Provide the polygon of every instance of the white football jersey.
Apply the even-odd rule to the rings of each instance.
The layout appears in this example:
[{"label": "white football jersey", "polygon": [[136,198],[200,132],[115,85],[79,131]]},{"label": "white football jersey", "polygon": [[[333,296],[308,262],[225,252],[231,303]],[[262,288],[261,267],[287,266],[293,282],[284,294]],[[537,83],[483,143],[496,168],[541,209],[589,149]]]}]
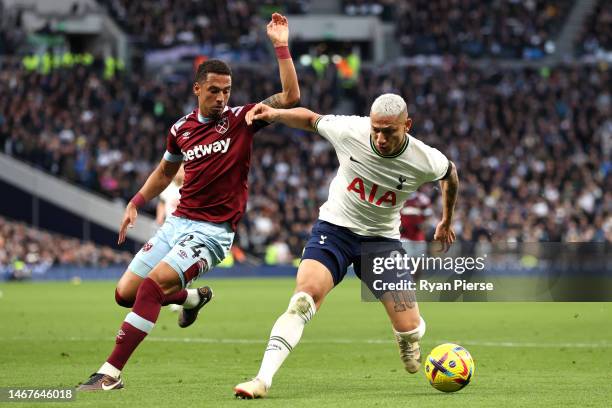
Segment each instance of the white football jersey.
[{"label": "white football jersey", "polygon": [[159,197],[165,204],[165,214],[166,218],[174,212],[178,206],[180,199],[180,187],[176,185],[176,184],[173,180],[165,190],[161,193]]},{"label": "white football jersey", "polygon": [[339,159],[339,168],[330,186],[328,199],[320,208],[320,219],[336,225],[345,227],[357,234],[365,236],[377,236],[399,239],[400,211],[407,198],[423,184],[441,179],[447,173],[449,161],[444,154],[409,135],[400,151],[392,156],[383,156],[375,149],[370,136],[370,117],[325,115],[319,118],[316,125],[317,132],[329,141],[333,146]]}]

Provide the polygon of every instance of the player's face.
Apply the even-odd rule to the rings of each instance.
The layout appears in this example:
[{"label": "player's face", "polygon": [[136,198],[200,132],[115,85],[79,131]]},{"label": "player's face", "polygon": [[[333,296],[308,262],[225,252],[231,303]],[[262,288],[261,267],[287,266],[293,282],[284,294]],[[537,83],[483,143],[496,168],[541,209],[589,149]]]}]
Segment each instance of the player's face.
[{"label": "player's face", "polygon": [[371,121],[371,138],[377,150],[384,155],[391,155],[397,152],[403,145],[405,140],[406,134],[409,130],[413,121],[404,114],[397,116],[384,116],[372,113],[370,117]]},{"label": "player's face", "polygon": [[193,88],[194,93],[198,98],[198,103],[200,111],[205,117],[215,118],[220,117],[229,99],[231,90],[231,77],[227,75],[208,73],[205,80],[199,82],[195,82]]}]

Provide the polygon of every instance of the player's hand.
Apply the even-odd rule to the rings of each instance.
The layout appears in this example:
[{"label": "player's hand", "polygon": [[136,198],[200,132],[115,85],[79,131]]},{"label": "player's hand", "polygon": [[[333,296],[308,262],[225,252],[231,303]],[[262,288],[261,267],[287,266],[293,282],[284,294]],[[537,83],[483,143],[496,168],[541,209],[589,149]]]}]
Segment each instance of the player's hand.
[{"label": "player's hand", "polygon": [[442,244],[439,252],[447,252],[450,247],[456,238],[455,233],[450,225],[443,221],[442,221],[437,225],[434,236],[434,241],[438,241]]},{"label": "player's hand", "polygon": [[135,205],[130,202],[126,207],[122,221],[120,227],[118,241],[119,246],[125,241],[127,233],[127,228],[133,228],[136,221],[137,215],[137,209]]},{"label": "player's hand", "polygon": [[256,120],[262,120],[269,123],[273,123],[276,119],[278,114],[277,110],[265,104],[259,103],[252,108],[245,116],[245,120],[249,126]]},{"label": "player's hand", "polygon": [[274,47],[284,46],[288,46],[289,28],[287,18],[282,15],[278,13],[273,13],[270,21],[267,26],[267,34],[272,43]]}]

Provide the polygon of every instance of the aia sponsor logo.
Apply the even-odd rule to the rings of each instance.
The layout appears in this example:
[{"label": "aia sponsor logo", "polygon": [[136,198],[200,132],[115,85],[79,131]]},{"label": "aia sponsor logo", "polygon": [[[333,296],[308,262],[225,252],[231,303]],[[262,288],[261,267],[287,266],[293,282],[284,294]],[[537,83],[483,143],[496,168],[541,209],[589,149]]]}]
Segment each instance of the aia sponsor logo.
[{"label": "aia sponsor logo", "polygon": [[143,252],[147,252],[151,250],[153,246],[154,245],[150,242],[148,242],[143,246],[142,250]]},{"label": "aia sponsor logo", "polygon": [[228,131],[229,127],[229,121],[227,116],[219,120],[215,125],[215,129],[218,133],[223,134],[224,134]]},{"label": "aia sponsor logo", "polygon": [[388,205],[386,206],[396,206],[396,196],[395,192],[391,191],[387,191],[383,193],[379,194],[378,190],[379,188],[378,184],[373,184],[370,191],[368,192],[365,185],[363,180],[357,176],[349,185],[346,190],[358,194],[360,199],[364,201],[368,201],[369,203],[373,203],[377,206],[383,206],[386,202]]}]

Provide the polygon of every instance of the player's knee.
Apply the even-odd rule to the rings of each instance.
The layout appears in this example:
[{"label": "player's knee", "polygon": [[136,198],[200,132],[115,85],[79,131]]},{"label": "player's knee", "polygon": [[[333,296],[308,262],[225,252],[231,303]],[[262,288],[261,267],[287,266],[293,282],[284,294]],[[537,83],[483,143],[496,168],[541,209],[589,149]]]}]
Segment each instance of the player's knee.
[{"label": "player's knee", "polygon": [[316,306],[315,301],[312,296],[308,293],[301,291],[294,294],[290,300],[288,308],[287,313],[291,314],[295,314],[301,317],[306,322],[310,321],[316,311]]},{"label": "player's knee", "polygon": [[149,275],[148,278],[155,282],[161,289],[165,295],[176,292],[182,289],[182,286],[180,278],[176,271],[168,265],[164,265],[161,268],[158,264],[158,267],[154,268]]},{"label": "player's knee", "polygon": [[128,296],[120,291],[119,288],[116,288],[115,293],[115,297],[116,303],[120,306],[128,308],[132,308],[134,304],[134,298]]}]

